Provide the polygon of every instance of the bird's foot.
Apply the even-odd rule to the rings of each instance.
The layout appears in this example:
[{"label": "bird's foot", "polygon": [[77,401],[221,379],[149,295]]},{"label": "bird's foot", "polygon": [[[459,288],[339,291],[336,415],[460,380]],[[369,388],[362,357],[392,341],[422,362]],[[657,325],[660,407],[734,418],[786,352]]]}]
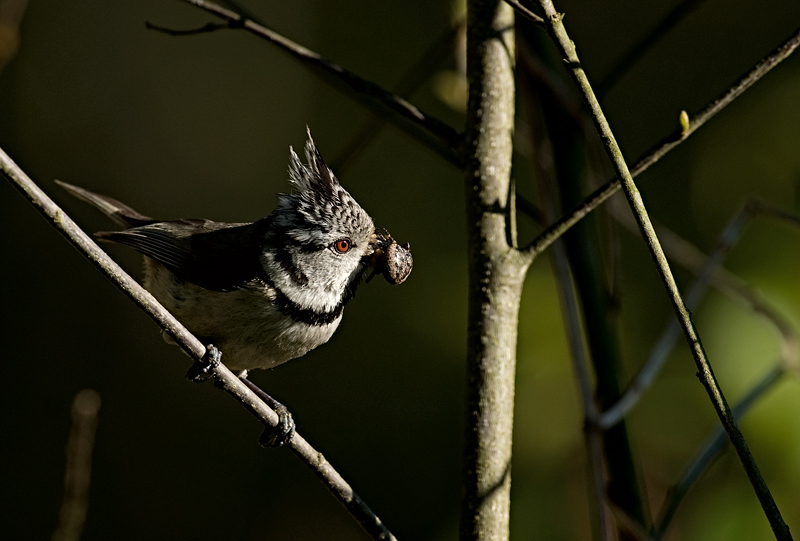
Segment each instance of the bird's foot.
[{"label": "bird's foot", "polygon": [[296,427],[295,423],[291,414],[285,406],[279,403],[277,407],[272,408],[278,416],[279,420],[277,425],[273,428],[268,428],[264,430],[259,438],[259,444],[263,447],[267,447],[276,448],[281,447],[290,441],[294,435]]},{"label": "bird's foot", "polygon": [[259,444],[263,447],[267,447],[276,448],[281,447],[291,440],[295,433],[296,425],[292,415],[284,405],[273,398],[261,389],[258,396],[278,415],[278,422],[276,426],[264,430],[259,438]]},{"label": "bird's foot", "polygon": [[242,382],[278,415],[278,424],[274,427],[269,427],[265,429],[259,438],[259,444],[263,447],[281,447],[291,440],[294,435],[296,427],[293,417],[286,407],[261,389],[246,377],[246,371],[242,371],[238,375]]},{"label": "bird's foot", "polygon": [[206,346],[206,351],[201,360],[195,362],[186,373],[186,378],[194,382],[199,383],[203,382],[212,377],[211,371],[221,363],[222,352],[215,346],[210,344]]}]

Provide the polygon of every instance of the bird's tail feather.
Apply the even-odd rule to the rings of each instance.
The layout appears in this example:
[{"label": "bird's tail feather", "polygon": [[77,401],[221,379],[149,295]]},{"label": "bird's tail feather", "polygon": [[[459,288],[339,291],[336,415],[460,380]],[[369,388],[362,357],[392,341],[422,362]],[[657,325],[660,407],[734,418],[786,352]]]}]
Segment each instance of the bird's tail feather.
[{"label": "bird's tail feather", "polygon": [[83,188],[57,180],[54,180],[58,185],[75,197],[96,207],[116,223],[126,228],[135,227],[146,225],[156,222],[156,220],[141,214],[130,207],[113,198],[92,192]]}]

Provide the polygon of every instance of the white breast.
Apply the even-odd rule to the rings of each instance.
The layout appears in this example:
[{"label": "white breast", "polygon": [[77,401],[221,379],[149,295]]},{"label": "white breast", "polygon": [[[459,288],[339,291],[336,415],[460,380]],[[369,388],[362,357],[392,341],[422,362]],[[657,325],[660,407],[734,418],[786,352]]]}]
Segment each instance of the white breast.
[{"label": "white breast", "polygon": [[341,316],[327,325],[311,325],[296,321],[279,311],[274,304],[275,291],[262,283],[257,283],[232,292],[213,292],[179,279],[161,264],[145,257],[145,288],[202,342],[215,344],[222,352],[222,362],[232,370],[270,368],[287,361],[301,356],[329,340],[341,322]]}]

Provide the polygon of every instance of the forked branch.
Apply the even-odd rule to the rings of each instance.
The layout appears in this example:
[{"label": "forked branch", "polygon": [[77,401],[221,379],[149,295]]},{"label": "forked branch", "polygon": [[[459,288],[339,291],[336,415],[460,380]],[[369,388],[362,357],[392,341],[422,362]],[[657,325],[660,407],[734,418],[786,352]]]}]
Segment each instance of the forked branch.
[{"label": "forked branch", "polygon": [[[702,110],[689,120],[687,129],[679,128],[656,144],[630,168],[630,174],[634,178],[643,172],[684,141],[698,129],[731,103],[745,91],[796,50],[800,44],[800,28],[793,35],[760,61],[719,96],[706,105]],[[550,244],[585,216],[598,207],[621,188],[619,180],[615,178],[609,181],[586,197],[567,214],[563,216],[544,231],[526,248],[526,255],[532,259],[548,248]]]},{"label": "forked branch", "polygon": [[563,24],[563,16],[556,11],[551,0],[538,0],[546,18],[548,33],[559,50],[569,73],[579,90],[589,110],[595,126],[636,219],[640,231],[647,245],[680,323],[698,370],[698,375],[705,388],[721,422],[734,446],[777,539],[784,540],[791,539],[791,535],[763,478],[716,379],[690,315],[679,292],[670,268],[653,227],[640,194],[603,112],[577,56],[575,45],[569,37]]}]

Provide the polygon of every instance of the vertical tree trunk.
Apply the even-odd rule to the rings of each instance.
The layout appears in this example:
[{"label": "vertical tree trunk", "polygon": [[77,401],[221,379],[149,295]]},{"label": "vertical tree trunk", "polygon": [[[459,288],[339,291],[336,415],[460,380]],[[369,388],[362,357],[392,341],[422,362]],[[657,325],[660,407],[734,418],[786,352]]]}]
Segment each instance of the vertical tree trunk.
[{"label": "vertical tree trunk", "polygon": [[472,0],[468,3],[467,68],[469,99],[464,144],[464,164],[469,267],[468,386],[463,498],[460,536],[462,540],[507,540],[509,535],[510,475],[518,314],[523,281],[528,265],[513,244],[513,224],[509,204],[513,197],[510,179],[515,106],[514,73],[514,15],[510,7],[500,0]]}]

